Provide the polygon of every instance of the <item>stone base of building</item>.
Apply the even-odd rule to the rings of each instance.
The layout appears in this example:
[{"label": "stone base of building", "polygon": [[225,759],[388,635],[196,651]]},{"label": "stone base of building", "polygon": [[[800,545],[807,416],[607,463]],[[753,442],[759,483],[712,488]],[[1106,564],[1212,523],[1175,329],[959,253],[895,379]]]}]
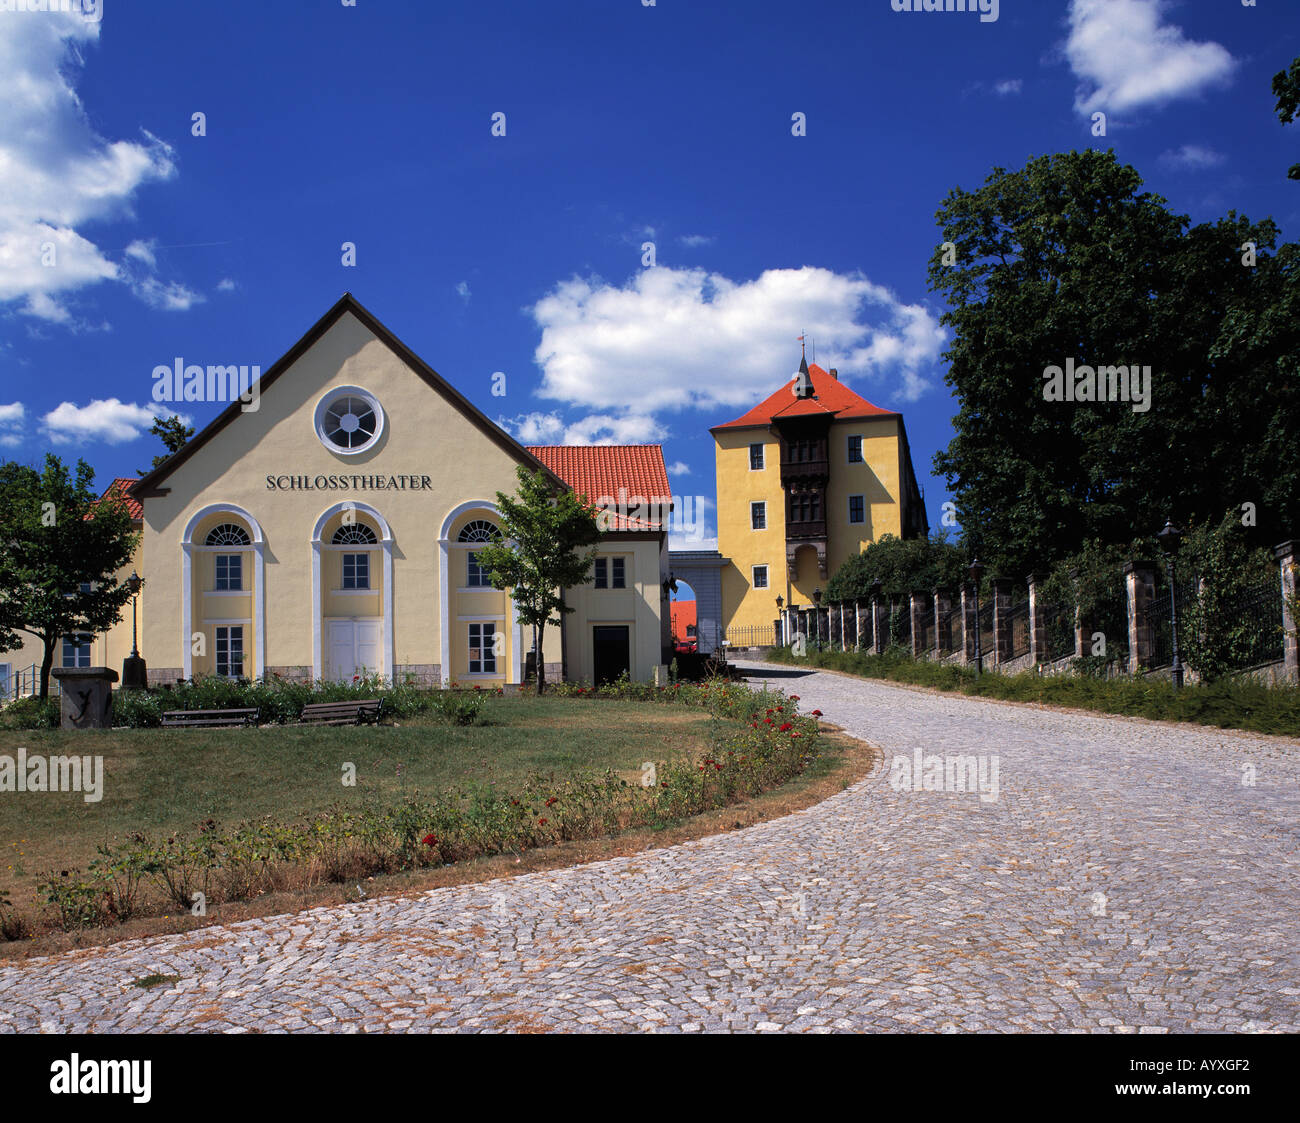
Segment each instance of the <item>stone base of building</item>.
[{"label": "stone base of building", "polygon": [[175,667],[159,667],[149,666],[147,670],[147,683],[150,688],[155,688],[163,686],[172,686],[183,678],[183,668]]},{"label": "stone base of building", "polygon": [[277,678],[287,682],[302,684],[310,683],[312,679],[312,670],[311,666],[295,665],[287,665],[285,666],[271,666],[267,668],[266,678],[273,680]]},{"label": "stone base of building", "polygon": [[395,685],[409,684],[424,687],[438,687],[441,682],[441,666],[437,664],[397,664],[392,678]]}]

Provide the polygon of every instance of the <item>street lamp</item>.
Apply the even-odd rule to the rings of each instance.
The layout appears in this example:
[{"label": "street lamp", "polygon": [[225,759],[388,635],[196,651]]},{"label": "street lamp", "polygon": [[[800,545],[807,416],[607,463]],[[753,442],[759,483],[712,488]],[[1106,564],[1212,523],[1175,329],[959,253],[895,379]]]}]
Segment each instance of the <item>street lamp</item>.
[{"label": "street lamp", "polygon": [[982,672],[981,630],[979,602],[979,586],[984,567],[976,556],[969,565],[968,573],[974,587],[975,631],[974,657],[977,677]]},{"label": "street lamp", "polygon": [[776,606],[779,612],[782,608],[784,603],[784,599],[782,595],[777,595],[775,599]]},{"label": "street lamp", "polygon": [[123,582],[132,597],[132,653],[123,661],[122,685],[123,689],[148,689],[146,660],[140,657],[138,646],[138,594],[144,582],[135,571]]},{"label": "street lamp", "polygon": [[1175,689],[1181,688],[1183,684],[1183,671],[1179,656],[1176,616],[1175,557],[1181,541],[1182,533],[1174,526],[1171,519],[1167,519],[1166,525],[1156,536],[1166,555],[1170,593],[1172,656],[1171,678]]}]

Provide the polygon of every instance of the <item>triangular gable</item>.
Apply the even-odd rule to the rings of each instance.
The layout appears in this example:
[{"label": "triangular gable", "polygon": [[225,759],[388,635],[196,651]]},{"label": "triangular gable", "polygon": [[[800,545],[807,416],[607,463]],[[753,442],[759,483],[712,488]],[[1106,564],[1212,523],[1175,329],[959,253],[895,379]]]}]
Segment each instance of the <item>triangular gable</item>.
[{"label": "triangular gable", "polygon": [[[350,312],[429,386],[441,394],[472,423],[516,460],[532,470],[540,470],[557,487],[567,489],[567,484],[546,465],[492,421],[399,339],[347,291],[308,332],[265,372],[259,382],[259,394],[265,395],[278,378],[311,348],[345,313]],[[236,399],[180,449],[130,487],[129,495],[137,500],[168,494],[169,489],[159,486],[177,468],[241,414],[241,403]]]}]

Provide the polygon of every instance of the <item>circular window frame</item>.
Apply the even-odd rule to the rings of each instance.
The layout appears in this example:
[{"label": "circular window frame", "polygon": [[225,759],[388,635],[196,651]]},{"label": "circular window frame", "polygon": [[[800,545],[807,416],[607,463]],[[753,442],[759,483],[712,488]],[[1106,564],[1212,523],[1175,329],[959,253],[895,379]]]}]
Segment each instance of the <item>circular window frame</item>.
[{"label": "circular window frame", "polygon": [[[360,386],[339,386],[332,388],[318,400],[314,416],[314,428],[319,441],[332,453],[342,456],[354,456],[372,450],[383,436],[386,424],[385,412],[375,395]],[[343,447],[332,440],[325,430],[325,420],[330,407],[341,397],[355,397],[363,399],[374,414],[377,422],[375,432],[363,444],[350,448]]]}]

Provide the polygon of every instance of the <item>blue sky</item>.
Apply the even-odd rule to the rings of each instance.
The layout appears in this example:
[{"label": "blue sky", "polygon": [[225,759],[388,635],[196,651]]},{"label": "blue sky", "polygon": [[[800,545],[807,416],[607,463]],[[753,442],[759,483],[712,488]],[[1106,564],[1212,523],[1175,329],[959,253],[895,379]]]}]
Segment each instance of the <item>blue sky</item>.
[{"label": "blue sky", "polygon": [[[101,483],[146,467],[161,447],[151,435],[153,367],[174,361],[269,366],[347,289],[488,414],[527,442],[662,441],[676,494],[704,496],[712,534],[713,466],[708,427],[736,416],[790,377],[806,330],[819,360],[875,404],[903,411],[933,525],[948,494],[930,459],[950,438],[954,404],[943,382],[941,305],[926,288],[926,265],[938,238],[933,216],[946,192],[1048,152],[1111,146],[1179,211],[1207,221],[1235,208],[1257,219],[1271,214],[1295,238],[1300,187],[1284,178],[1300,149],[1300,128],[1276,121],[1269,80],[1300,51],[1295,1],[1001,0],[995,21],[965,12],[894,12],[891,0],[789,3],[709,0],[523,0],[187,2],[104,0],[97,18],[37,11],[41,0],[0,0],[0,71],[11,77],[0,103],[0,455],[34,463],[48,449],[93,463]],[[192,402],[181,409],[200,426],[223,406]],[[1092,136],[1091,113],[1107,112],[1107,137]],[[806,136],[792,136],[792,114],[806,114]],[[356,266],[342,265],[342,243],[356,245]],[[493,113],[505,113],[505,136],[492,136]],[[491,394],[496,371],[506,373],[504,398]],[[193,114],[205,114],[205,136],[194,136]]]}]

